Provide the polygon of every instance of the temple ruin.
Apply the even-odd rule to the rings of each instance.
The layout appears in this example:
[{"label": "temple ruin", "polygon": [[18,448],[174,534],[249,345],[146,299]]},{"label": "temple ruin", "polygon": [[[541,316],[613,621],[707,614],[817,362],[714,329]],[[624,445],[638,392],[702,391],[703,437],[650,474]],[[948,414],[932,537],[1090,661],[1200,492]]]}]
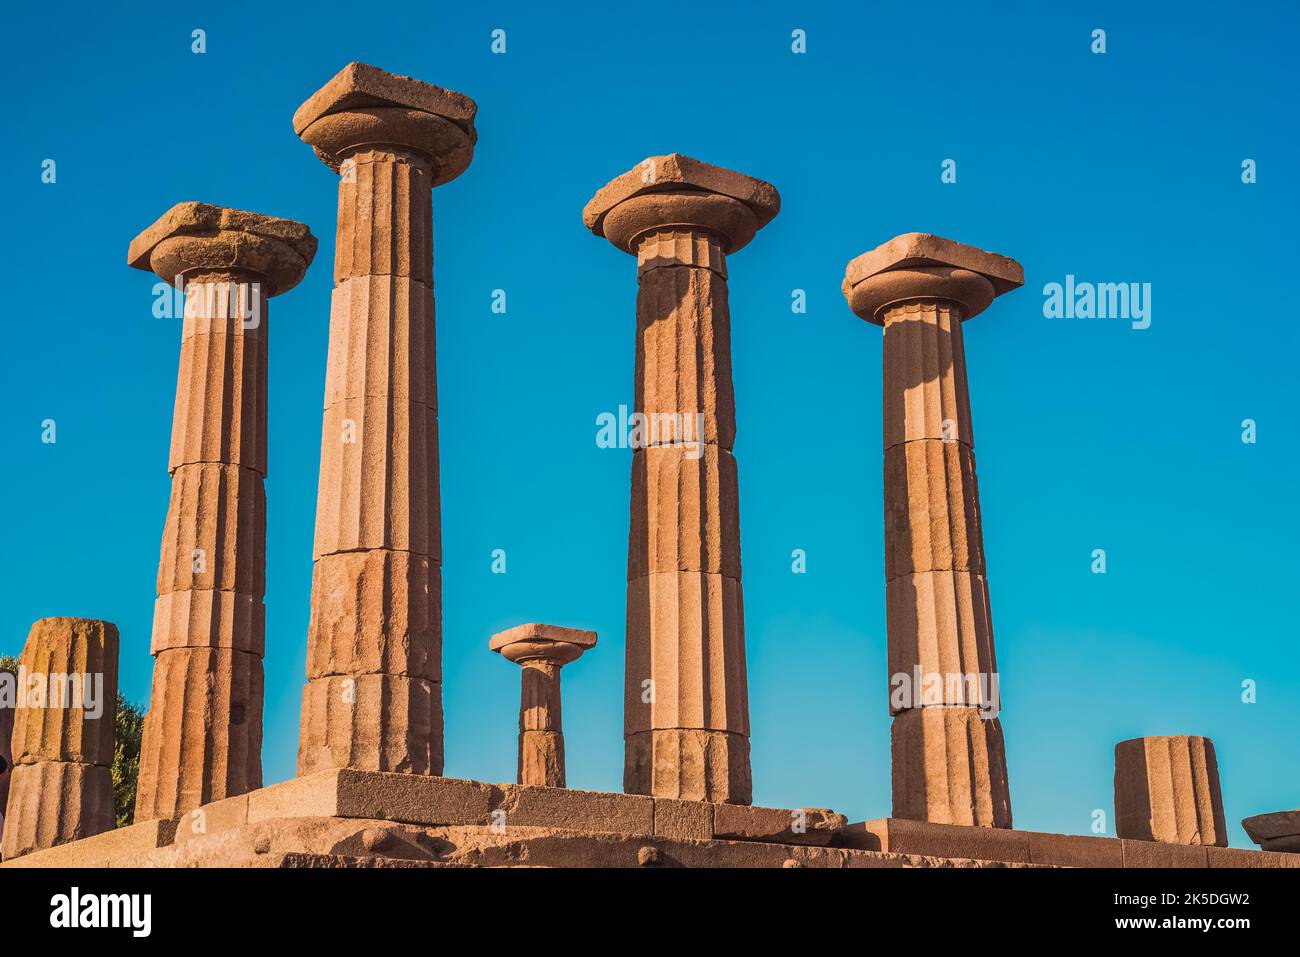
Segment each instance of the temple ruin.
[{"label": "temple ruin", "polygon": [[33,624],[17,675],[0,674],[21,695],[25,675],[102,676],[103,709],[15,704],[5,821],[2,866],[445,866],[737,867],[1300,866],[1300,811],[1268,812],[1242,822],[1261,851],[1228,848],[1214,743],[1195,736],[1141,737],[1115,747],[1116,837],[1063,835],[1013,830],[964,345],[965,324],[1025,281],[1015,260],[926,233],[901,234],[848,262],[842,289],[852,313],[883,328],[884,540],[893,816],[853,823],[831,809],[754,806],[742,589],[738,465],[732,449],[740,420],[732,387],[727,262],[780,212],[772,184],[677,154],[651,156],[597,190],[582,212],[585,227],[636,259],[634,412],[672,423],[632,451],[624,708],[624,794],[568,789],[561,710],[561,667],[596,649],[595,632],[530,622],[491,636],[489,649],[521,667],[517,782],[489,783],[443,777],[442,568],[432,230],[432,192],[467,169],[475,149],[475,102],[461,94],[355,62],[334,76],[293,114],[293,130],[339,178],[309,624],[296,778],[262,786],[263,659],[268,652],[264,626],[269,298],[290,292],[311,266],[318,242],[304,223],[191,201],[175,205],[129,244],[128,263],[186,292],[169,465],[172,485],[160,553],[152,633],[153,675],[133,824],[115,829],[110,781],[119,634],[107,621],[48,617]]}]

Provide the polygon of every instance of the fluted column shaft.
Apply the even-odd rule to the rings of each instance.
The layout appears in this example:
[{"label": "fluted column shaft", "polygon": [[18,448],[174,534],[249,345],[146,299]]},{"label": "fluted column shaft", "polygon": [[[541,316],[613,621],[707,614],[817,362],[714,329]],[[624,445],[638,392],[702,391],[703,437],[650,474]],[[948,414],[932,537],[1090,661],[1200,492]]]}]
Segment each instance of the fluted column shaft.
[{"label": "fluted column shaft", "polygon": [[298,773],[339,766],[428,774],[442,772],[440,519],[431,215],[432,162],[420,153],[393,148],[366,147],[341,153],[337,236],[316,528],[311,617],[308,638],[308,683],[304,691]]},{"label": "fluted column shaft", "polygon": [[174,207],[131,242],[127,262],[186,290],[169,462],[172,486],[160,553],[151,646],[155,659],[151,698],[143,729],[135,810],[136,820],[173,818],[202,805],[261,787],[266,509],[269,300],[298,284],[315,255],[316,240],[303,223],[190,201]]},{"label": "fluted column shaft", "polygon": [[1139,738],[1121,742],[1116,746],[1114,784],[1116,837],[1191,845],[1227,846],[1228,840],[1215,748],[1211,739],[1198,736],[1173,735]]},{"label": "fluted column shaft", "polygon": [[966,311],[960,302],[929,299],[901,302],[884,309],[885,538],[887,622],[891,691],[905,683],[909,693],[900,700],[893,695],[894,816],[966,825],[1011,826],[1001,726],[997,716],[997,671],[984,562],[974,451],[961,324]]},{"label": "fluted column shaft", "polygon": [[519,784],[566,787],[565,755],[561,710],[560,675],[561,662],[540,658],[520,660],[522,678],[517,779]]},{"label": "fluted column shaft", "polygon": [[625,788],[628,792],[739,803],[750,802],[749,730],[740,557],[737,467],[732,450],[736,431],[725,257],[719,238],[703,230],[676,227],[649,232],[638,244],[638,276],[635,411],[645,416],[645,443],[633,455],[628,575],[625,719]]},{"label": "fluted column shaft", "polygon": [[34,623],[20,658],[16,687],[20,700],[13,719],[12,758],[15,765],[10,782],[2,842],[4,860],[101,833],[115,825],[111,769],[114,755],[119,639],[117,628],[107,621],[73,618],[46,618]]},{"label": "fluted column shaft", "polygon": [[185,277],[186,300],[169,465],[173,483],[160,555],[151,649],[156,659],[151,701],[143,729],[136,807],[136,819],[171,818],[199,806],[260,787],[265,629],[265,586],[267,379],[269,332],[266,289],[261,276],[240,270],[202,272]]}]

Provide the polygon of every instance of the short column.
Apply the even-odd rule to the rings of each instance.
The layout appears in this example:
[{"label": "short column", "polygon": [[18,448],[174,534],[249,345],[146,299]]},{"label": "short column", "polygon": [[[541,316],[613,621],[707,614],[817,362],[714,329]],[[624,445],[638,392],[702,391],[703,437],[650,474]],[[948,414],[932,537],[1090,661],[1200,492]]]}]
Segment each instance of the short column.
[{"label": "short column", "polygon": [[13,769],[2,838],[4,860],[87,837],[113,828],[115,819],[111,770],[114,754],[119,640],[117,628],[112,623],[90,619],[57,617],[38,620],[31,629],[20,658],[12,742]]},{"label": "short column", "polygon": [[1144,737],[1120,742],[1115,749],[1115,824],[1117,837],[1166,843],[1225,847],[1228,842],[1216,755],[1212,740],[1205,737],[1176,735]]},{"label": "short column", "polygon": [[522,667],[522,691],[519,721],[519,748],[517,778],[519,784],[558,787],[566,787],[564,740],[562,731],[560,669],[597,643],[596,632],[531,623],[515,627],[491,636],[489,648]]}]

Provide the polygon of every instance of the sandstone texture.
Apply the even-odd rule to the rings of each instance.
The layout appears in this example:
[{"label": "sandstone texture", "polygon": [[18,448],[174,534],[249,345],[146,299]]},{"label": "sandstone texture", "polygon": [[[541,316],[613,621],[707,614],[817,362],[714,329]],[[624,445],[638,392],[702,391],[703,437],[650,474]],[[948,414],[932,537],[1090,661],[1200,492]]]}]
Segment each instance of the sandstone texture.
[{"label": "sandstone texture", "polygon": [[637,258],[639,287],[636,307],[635,412],[645,417],[646,434],[634,437],[629,545],[625,698],[625,790],[658,797],[749,804],[752,800],[742,594],[738,477],[734,454],[736,415],[732,377],[726,255],[744,247],[780,211],[778,192],[767,182],[676,154],[649,157],[596,192],[583,211],[585,226]]},{"label": "sandstone texture", "polygon": [[261,787],[262,657],[265,652],[265,572],[269,299],[296,286],[313,260],[318,242],[306,226],[295,221],[189,201],[175,206],[131,242],[127,262],[172,283],[183,283],[186,295],[169,464],[173,484],[160,550],[151,650],[157,661],[142,741],[136,819],[170,818],[205,803]]},{"label": "sandstone texture", "polygon": [[337,226],[317,508],[311,611],[298,764],[300,775],[333,766],[434,775],[442,772],[441,653],[441,542],[431,190],[464,172],[473,154],[475,103],[463,95],[364,64],[351,63],[308,99],[294,115],[294,130],[339,177]]},{"label": "sandstone texture", "polygon": [[41,619],[33,624],[19,661],[21,707],[13,711],[11,745],[4,750],[14,764],[9,782],[0,852],[5,860],[95,835],[114,826],[114,810],[110,769],[114,754],[119,638],[116,626],[101,620],[62,617]]},{"label": "sandstone texture", "polygon": [[894,817],[941,824],[1011,828],[1011,808],[999,711],[1000,695],[983,543],[962,323],[1023,282],[1021,266],[1008,258],[928,234],[903,234],[849,262],[841,290],[859,317],[884,326],[883,362],[884,522],[890,711],[894,716],[891,751]]},{"label": "sandstone texture", "polygon": [[1226,847],[1227,836],[1214,743],[1206,737],[1175,735],[1132,739],[1115,745],[1115,799],[1116,833],[1119,837],[1173,844]]},{"label": "sandstone texture", "polygon": [[517,780],[519,784],[562,788],[566,786],[565,761],[561,706],[560,668],[596,644],[597,636],[595,632],[530,622],[493,635],[489,642],[489,648],[522,667],[522,687],[519,723],[519,752]]}]

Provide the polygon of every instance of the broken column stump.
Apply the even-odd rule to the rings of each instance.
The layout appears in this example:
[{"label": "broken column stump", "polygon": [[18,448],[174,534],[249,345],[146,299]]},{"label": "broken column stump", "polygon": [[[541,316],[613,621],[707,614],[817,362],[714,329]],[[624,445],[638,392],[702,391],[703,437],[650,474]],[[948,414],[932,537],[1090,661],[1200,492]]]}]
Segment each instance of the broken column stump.
[{"label": "broken column stump", "polygon": [[11,752],[15,765],[10,783],[2,845],[5,860],[101,833],[115,826],[111,769],[114,753],[119,641],[117,628],[111,623],[92,619],[57,617],[35,621],[20,657],[20,674],[26,680],[18,690],[22,705],[15,711]]}]

